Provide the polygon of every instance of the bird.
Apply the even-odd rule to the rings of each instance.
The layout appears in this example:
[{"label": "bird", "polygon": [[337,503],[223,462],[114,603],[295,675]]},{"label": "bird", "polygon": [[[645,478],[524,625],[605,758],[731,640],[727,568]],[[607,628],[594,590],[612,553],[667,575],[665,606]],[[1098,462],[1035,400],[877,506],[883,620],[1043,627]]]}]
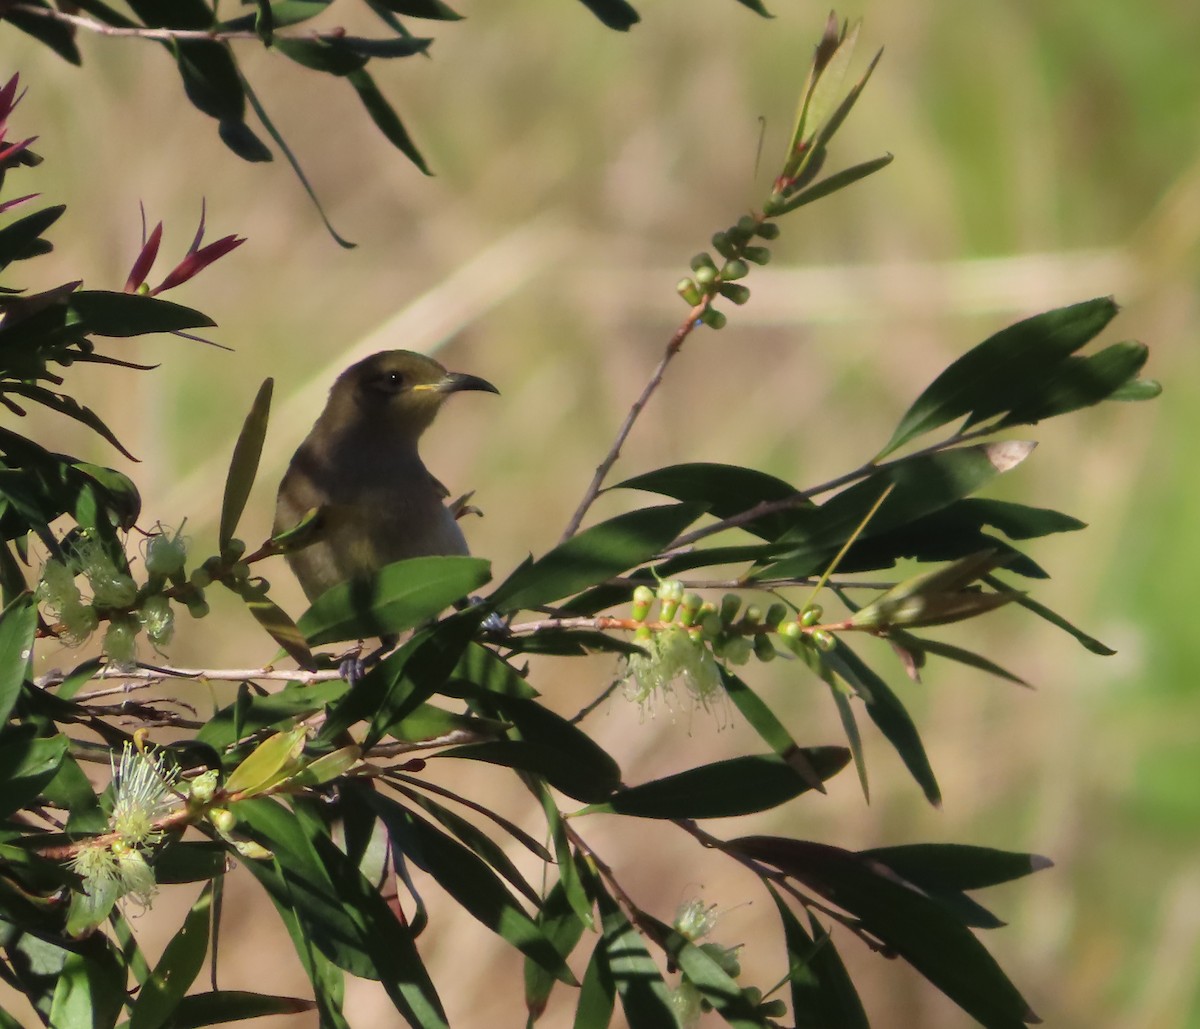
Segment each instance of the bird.
[{"label": "bird", "polygon": [[313,510],[317,511],[305,545],[284,554],[310,603],[339,583],[365,579],[389,563],[412,557],[468,554],[468,546],[453,510],[445,504],[449,492],[426,468],[419,455],[418,442],[450,394],[466,391],[500,392],[489,381],[470,374],[450,372],[434,359],[405,349],[379,352],[350,366],[334,381],[325,407],[292,459],[278,489],[274,526],[276,536],[300,524]]}]

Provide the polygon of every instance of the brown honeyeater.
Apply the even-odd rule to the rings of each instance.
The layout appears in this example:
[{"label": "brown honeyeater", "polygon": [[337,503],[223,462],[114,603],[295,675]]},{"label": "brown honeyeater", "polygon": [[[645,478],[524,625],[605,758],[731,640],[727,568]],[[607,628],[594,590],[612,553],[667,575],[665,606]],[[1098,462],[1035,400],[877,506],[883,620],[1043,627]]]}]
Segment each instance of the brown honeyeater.
[{"label": "brown honeyeater", "polygon": [[369,576],[391,562],[419,556],[467,554],[468,548],[453,512],[446,506],[447,489],[427,470],[418,453],[418,441],[450,394],[471,389],[499,393],[492,384],[476,376],[450,372],[433,359],[407,350],[380,352],[349,367],[336,379],[323,412],[295,453],[279,487],[274,525],[275,535],[292,528],[315,508],[312,542],[285,555],[310,602],[336,584]]}]

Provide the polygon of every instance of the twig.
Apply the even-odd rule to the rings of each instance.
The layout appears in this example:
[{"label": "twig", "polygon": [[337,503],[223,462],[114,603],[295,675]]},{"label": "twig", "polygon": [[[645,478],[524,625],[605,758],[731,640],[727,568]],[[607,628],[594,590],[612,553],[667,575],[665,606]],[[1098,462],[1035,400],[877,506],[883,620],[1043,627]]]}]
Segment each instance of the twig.
[{"label": "twig", "polygon": [[599,465],[579,505],[560,538],[560,544],[576,534],[588,510],[598,495],[606,476],[618,459],[622,448],[639,416],[661,383],[667,367],[697,324],[700,316],[708,306],[710,300],[706,300],[694,307],[673,334],[654,372],[641,393],[628,412],[607,455]]},{"label": "twig", "polygon": [[[339,679],[342,675],[335,669],[313,671],[276,669],[272,667],[233,669],[201,668],[182,668],[139,663],[135,669],[123,671],[113,666],[100,667],[90,678],[94,680],[121,679],[152,685],[172,678],[197,680],[230,681],[263,680],[299,682],[306,685]],[[45,689],[61,685],[68,678],[68,673],[55,671],[35,679],[35,686]]]},{"label": "twig", "polygon": [[235,31],[159,28],[152,28],[141,26],[113,26],[88,17],[52,8],[22,3],[15,3],[8,7],[8,11],[44,18],[101,35],[115,37],[132,37],[164,42],[193,40],[220,41],[239,39],[260,39],[256,32],[247,30]]}]

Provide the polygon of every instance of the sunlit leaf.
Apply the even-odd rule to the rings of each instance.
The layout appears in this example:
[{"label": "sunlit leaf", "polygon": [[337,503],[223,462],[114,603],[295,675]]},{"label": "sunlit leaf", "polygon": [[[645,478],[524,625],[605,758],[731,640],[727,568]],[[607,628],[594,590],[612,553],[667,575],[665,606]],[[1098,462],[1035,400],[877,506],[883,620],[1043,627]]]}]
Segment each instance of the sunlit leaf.
[{"label": "sunlit leaf", "polygon": [[255,479],[267,430],[274,379],[268,378],[262,383],[247,415],[234,447],[223,494],[218,534],[218,546],[224,553],[235,533]]}]

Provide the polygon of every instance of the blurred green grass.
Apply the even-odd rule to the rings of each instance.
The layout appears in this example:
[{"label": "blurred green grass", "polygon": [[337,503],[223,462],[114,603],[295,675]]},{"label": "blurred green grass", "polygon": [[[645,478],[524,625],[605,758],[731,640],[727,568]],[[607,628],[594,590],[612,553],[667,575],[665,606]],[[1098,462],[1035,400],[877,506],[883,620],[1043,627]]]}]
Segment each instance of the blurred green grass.
[{"label": "blurred green grass", "polygon": [[[876,736],[868,736],[874,800],[867,808],[850,777],[789,810],[786,830],[853,847],[948,839],[1048,853],[1058,867],[986,898],[1012,925],[986,939],[1047,1023],[1063,1029],[1175,1029],[1200,1024],[1200,691],[1200,638],[1192,626],[1200,490],[1188,456],[1198,428],[1196,335],[1200,229],[1199,8],[1171,5],[902,1],[839,11],[866,20],[863,52],[885,45],[884,61],[834,149],[835,167],[891,150],[898,160],[870,181],[787,220],[771,267],[750,277],[754,298],[722,334],[695,337],[633,437],[618,475],[678,460],[741,460],[803,483],[822,480],[875,451],[911,398],[951,357],[1006,322],[1050,306],[1112,291],[1125,306],[1115,331],[1145,340],[1167,392],[1154,406],[1110,407],[1031,432],[1043,445],[1003,492],[1090,520],[1088,532],[1034,548],[1055,576],[1037,595],[1120,649],[1116,659],[1091,658],[1046,625],[1005,610],[977,626],[987,653],[1039,685],[1033,695],[958,669],[932,669],[921,687],[894,681],[915,710],[947,799],[934,813]],[[440,348],[445,363],[496,381],[504,397],[459,402],[430,436],[426,460],[456,493],[474,487],[487,517],[469,527],[474,551],[494,559],[498,575],[554,540],[683,309],[671,290],[691,254],[762,195],[825,12],[779,1],[769,22],[726,0],[643,2],[644,22],[626,36],[604,31],[578,3],[469,3],[465,24],[433,27],[433,60],[401,61],[379,76],[437,173],[424,179],[379,139],[350,92],[269,55],[247,53],[248,75],[304,165],[338,229],[361,245],[348,253],[332,244],[285,165],[246,167],[224,151],[209,120],[187,107],[167,53],[153,44],[82,38],[83,72],[6,32],[8,60],[31,89],[14,121],[47,159],[33,188],[68,206],[54,254],[19,268],[24,284],[45,286],[82,275],[90,286],[119,288],[138,247],[138,202],[167,223],[166,254],[186,248],[205,195],[211,236],[237,231],[250,242],[175,295],[215,315],[233,355],[165,338],[136,344],[127,355],[163,365],[145,377],[100,370],[69,379],[136,453],[148,520],[187,521],[197,552],[211,546],[225,459],[259,380],[273,374],[279,393],[267,460],[243,530],[252,541],[269,527],[273,485],[333,376],[359,349]],[[771,914],[721,864],[696,857],[660,827],[623,837],[617,824],[586,826],[638,898],[664,916],[696,890],[731,905],[716,938],[748,943],[745,963],[760,983],[782,974],[756,940],[775,931]],[[616,702],[593,717],[632,781],[754,744],[737,720],[720,731],[705,715],[640,715]],[[456,1026],[513,1025],[515,962],[496,945],[462,978],[463,947],[477,954],[477,926],[450,915],[424,943]],[[909,972],[845,942],[877,1027],[959,1027],[968,1021]],[[246,664],[271,652],[232,603],[182,632],[170,656],[180,664]],[[803,679],[773,666],[760,681],[804,743],[835,741],[837,722]],[[589,676],[552,662],[536,672],[560,709],[574,712],[607,682],[612,663],[595,660]],[[261,987],[263,952],[285,961],[286,942],[257,943],[270,915],[241,914],[230,976]],[[52,445],[126,467],[74,427],[46,419],[39,426]],[[371,1025],[389,1024],[365,987],[353,1002]],[[293,610],[301,597],[282,567],[269,573]],[[755,173],[760,117],[765,120],[765,157]],[[546,1024],[570,1024],[553,1006]]]}]

